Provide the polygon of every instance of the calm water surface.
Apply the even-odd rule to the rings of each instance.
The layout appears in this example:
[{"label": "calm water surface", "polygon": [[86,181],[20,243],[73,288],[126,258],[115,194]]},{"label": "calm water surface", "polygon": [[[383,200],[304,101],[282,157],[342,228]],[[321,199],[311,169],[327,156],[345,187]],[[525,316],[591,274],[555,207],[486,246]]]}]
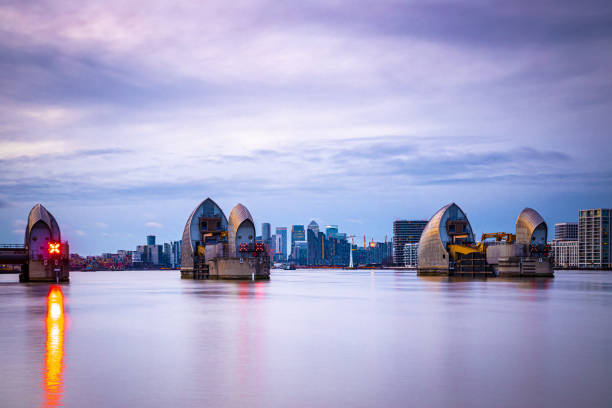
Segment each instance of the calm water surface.
[{"label": "calm water surface", "polygon": [[270,282],[182,281],[177,271],[72,273],[70,284],[61,286],[64,308],[60,318],[49,297],[50,285],[16,283],[17,275],[0,275],[0,407],[66,406],[71,407],[185,407],[239,407],[612,407],[612,273],[557,272],[556,279],[532,281],[452,281],[419,278],[412,272],[374,271],[305,270],[301,271],[273,271]]}]

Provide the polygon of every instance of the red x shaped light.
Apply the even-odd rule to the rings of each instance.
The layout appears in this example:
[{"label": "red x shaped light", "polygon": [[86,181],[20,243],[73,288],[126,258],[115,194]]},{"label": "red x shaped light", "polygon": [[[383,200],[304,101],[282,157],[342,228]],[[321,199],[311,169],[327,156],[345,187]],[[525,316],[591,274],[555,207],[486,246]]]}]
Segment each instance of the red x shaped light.
[{"label": "red x shaped light", "polygon": [[51,254],[60,254],[60,243],[58,242],[49,242],[48,249],[48,253]]}]

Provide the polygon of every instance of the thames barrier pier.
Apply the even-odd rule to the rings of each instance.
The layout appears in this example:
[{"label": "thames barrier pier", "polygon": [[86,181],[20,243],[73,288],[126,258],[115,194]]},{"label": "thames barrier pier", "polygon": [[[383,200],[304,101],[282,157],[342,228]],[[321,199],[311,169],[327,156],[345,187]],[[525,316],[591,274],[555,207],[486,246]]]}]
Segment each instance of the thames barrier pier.
[{"label": "thames barrier pier", "polygon": [[[418,275],[480,277],[553,277],[553,263],[547,243],[547,225],[538,212],[530,208],[525,208],[519,215],[516,222],[516,234],[501,232],[483,234],[480,242],[476,242],[471,225],[465,213],[454,202],[443,207],[432,216],[422,233],[419,244],[418,253],[419,264],[417,270]],[[495,242],[489,239],[495,237]]]},{"label": "thames barrier pier", "polygon": [[208,197],[194,209],[187,221],[183,234],[181,248],[181,277],[187,279],[269,279],[270,271],[270,261],[263,243],[256,243],[255,225],[252,216],[246,207],[241,204],[236,205],[232,210],[228,221],[220,207]]},{"label": "thames barrier pier", "polygon": [[69,282],[69,247],[66,241],[61,242],[61,234],[59,226],[53,215],[41,204],[36,204],[29,213],[23,245],[14,244],[0,246],[0,264],[21,265],[21,271],[19,277],[21,282]]}]

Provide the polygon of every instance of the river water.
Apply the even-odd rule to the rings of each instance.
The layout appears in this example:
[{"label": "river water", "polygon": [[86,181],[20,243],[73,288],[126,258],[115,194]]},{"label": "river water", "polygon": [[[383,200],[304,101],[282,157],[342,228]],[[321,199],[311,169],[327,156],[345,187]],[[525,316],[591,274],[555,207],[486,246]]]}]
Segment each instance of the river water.
[{"label": "river water", "polygon": [[431,407],[612,407],[612,272],[557,272],[555,279],[512,281],[482,281],[421,278],[407,271],[273,270],[270,282],[182,281],[177,271],[71,272],[71,282],[50,293],[50,284],[19,284],[15,275],[0,275],[0,407],[66,406],[75,407]]}]

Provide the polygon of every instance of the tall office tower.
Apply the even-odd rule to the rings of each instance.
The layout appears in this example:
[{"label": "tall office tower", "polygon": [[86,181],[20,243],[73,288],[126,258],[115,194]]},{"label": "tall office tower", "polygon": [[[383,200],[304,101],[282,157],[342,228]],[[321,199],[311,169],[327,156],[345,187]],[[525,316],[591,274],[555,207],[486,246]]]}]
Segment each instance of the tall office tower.
[{"label": "tall office tower", "polygon": [[267,244],[271,237],[271,227],[270,223],[262,223],[262,241]]},{"label": "tall office tower", "polygon": [[146,262],[153,265],[161,265],[163,258],[163,245],[146,245]]},{"label": "tall office tower", "polygon": [[313,221],[309,226],[307,230],[307,265],[323,265],[323,260],[325,240],[325,234],[319,233],[318,229],[318,225]]},{"label": "tall office tower", "polygon": [[287,260],[287,227],[277,227],[276,230],[277,243],[276,252],[280,257],[282,262]]},{"label": "tall office tower", "polygon": [[307,241],[295,241],[291,256],[293,263],[297,265],[307,265],[307,251],[308,245]]},{"label": "tall office tower", "polygon": [[149,235],[146,237],[147,241],[147,245],[155,245],[156,240],[156,236],[154,235]]},{"label": "tall office tower", "polygon": [[322,265],[322,248],[324,244],[324,234],[319,234],[319,226],[313,219],[307,227],[307,265]]},{"label": "tall office tower", "polygon": [[163,246],[163,255],[161,260],[160,263],[161,264],[167,267],[171,267],[172,265],[172,258],[171,243],[164,243]]},{"label": "tall office tower", "polygon": [[319,227],[317,223],[313,220],[312,220],[310,224],[308,226],[308,230],[314,231],[312,232],[316,235],[320,234],[319,233]]},{"label": "tall office tower", "polygon": [[393,263],[396,265],[404,265],[404,249],[406,243],[418,243],[422,233],[428,221],[424,220],[396,220],[393,224]]},{"label": "tall office tower", "polygon": [[181,246],[182,240],[177,240],[179,241],[172,241],[171,244],[172,247],[171,252],[172,253],[171,260],[171,267],[174,268],[180,267],[181,261]]},{"label": "tall office tower", "polygon": [[384,247],[383,254],[383,265],[387,266],[391,266],[393,263],[393,241],[389,241],[391,242],[387,242],[383,243]]},{"label": "tall office tower", "polygon": [[326,228],[326,234],[328,238],[336,238],[338,234],[338,226],[336,225],[327,225]]},{"label": "tall office tower", "polygon": [[578,232],[579,250],[579,266],[582,268],[592,268],[605,269],[612,268],[610,237],[610,227],[612,215],[612,209],[601,208],[595,209],[579,210],[579,228]]},{"label": "tall office tower", "polygon": [[268,251],[268,255],[271,260],[276,261],[276,235],[274,234],[270,236]]},{"label": "tall office tower", "polygon": [[554,239],[559,240],[578,240],[578,222],[565,222],[563,223],[555,223],[555,234]]},{"label": "tall office tower", "polygon": [[275,250],[274,257],[274,261],[278,262],[282,262],[284,259],[282,252],[282,235],[280,234],[275,234],[273,235],[274,239],[274,246]]},{"label": "tall office tower", "polygon": [[350,261],[350,243],[344,238],[340,238],[337,236],[325,238],[325,234],[320,234],[323,238],[321,252],[323,264],[333,266],[348,266]]},{"label": "tall office tower", "polygon": [[304,225],[293,225],[291,231],[291,253],[293,256],[293,251],[295,244],[296,241],[306,241],[306,236],[304,228]]}]

